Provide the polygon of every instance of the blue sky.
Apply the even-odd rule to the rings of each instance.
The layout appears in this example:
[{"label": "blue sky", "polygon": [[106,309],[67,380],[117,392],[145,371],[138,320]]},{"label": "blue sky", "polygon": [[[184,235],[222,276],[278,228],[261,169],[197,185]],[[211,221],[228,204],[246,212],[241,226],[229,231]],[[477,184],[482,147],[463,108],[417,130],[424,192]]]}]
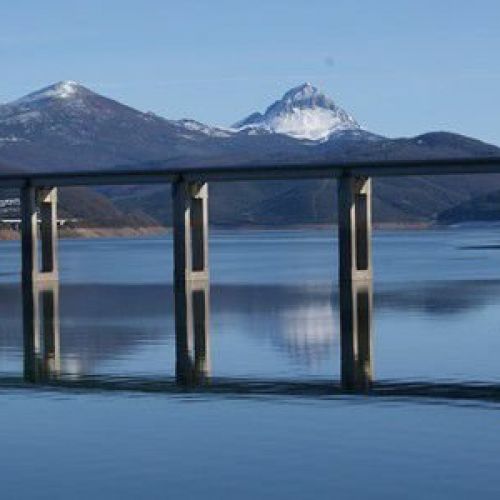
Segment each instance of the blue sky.
[{"label": "blue sky", "polygon": [[255,110],[261,110],[293,86],[308,81],[323,89],[369,130],[391,136],[410,135],[432,130],[450,130],[500,144],[500,2],[496,0],[285,0],[162,0],[86,0],[82,2],[51,0],[17,0],[0,2],[0,58],[2,71],[0,102],[6,102],[45,85],[64,79],[76,80],[93,89],[145,111],[150,110],[170,118],[188,117],[215,124],[228,125]]}]

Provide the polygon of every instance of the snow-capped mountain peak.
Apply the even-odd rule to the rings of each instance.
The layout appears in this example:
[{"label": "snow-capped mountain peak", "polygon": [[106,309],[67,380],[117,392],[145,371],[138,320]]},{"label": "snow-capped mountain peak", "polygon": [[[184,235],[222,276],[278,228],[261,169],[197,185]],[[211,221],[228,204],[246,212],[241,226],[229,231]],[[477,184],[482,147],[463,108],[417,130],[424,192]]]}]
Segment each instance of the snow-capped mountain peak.
[{"label": "snow-capped mountain peak", "polygon": [[289,103],[293,103],[298,104],[303,103],[307,105],[312,101],[319,96],[325,97],[319,90],[310,83],[308,82],[293,88],[286,92],[281,100]]},{"label": "snow-capped mountain peak", "polygon": [[328,97],[310,83],[305,83],[291,89],[284,94],[282,98],[268,107],[264,114],[254,113],[232,127],[238,129],[258,129],[288,135],[298,139],[304,139],[316,141],[326,139],[336,133],[351,130],[359,130],[360,126],[353,117],[335,104],[333,100]]},{"label": "snow-capped mountain peak", "polygon": [[0,106],[0,125],[19,126],[26,132],[32,133],[43,130],[48,133],[50,128],[57,130],[69,129],[92,115],[97,119],[106,114],[109,107],[104,107],[98,102],[104,99],[90,90],[74,81],[69,80],[56,83],[31,93],[9,103]]},{"label": "snow-capped mountain peak", "polygon": [[90,93],[90,91],[76,82],[71,80],[68,80],[59,82],[27,95],[13,102],[12,104],[19,105],[29,104],[48,99],[60,99],[64,100],[78,95]]}]

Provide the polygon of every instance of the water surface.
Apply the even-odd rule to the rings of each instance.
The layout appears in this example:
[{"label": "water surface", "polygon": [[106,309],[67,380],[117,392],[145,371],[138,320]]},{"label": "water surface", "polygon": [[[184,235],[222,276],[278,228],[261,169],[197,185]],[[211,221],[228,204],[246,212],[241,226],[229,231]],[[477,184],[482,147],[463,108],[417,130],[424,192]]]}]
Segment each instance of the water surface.
[{"label": "water surface", "polygon": [[[0,243],[0,363],[3,409],[0,415],[2,486],[8,498],[87,498],[93,495],[112,498],[208,497],[339,498],[398,496],[413,498],[469,498],[474,493],[484,498],[497,498],[499,490],[497,471],[499,466],[498,403],[483,397],[451,397],[395,396],[330,396],[305,390],[292,395],[288,385],[316,387],[339,381],[340,365],[336,271],[336,242],[333,231],[212,232],[210,250],[211,274],[209,368],[214,380],[236,381],[239,388],[258,382],[275,383],[277,395],[245,394],[240,391],[164,394],[161,383],[169,384],[175,370],[171,243],[169,238],[61,241],[60,336],[60,368],[67,382],[94,379],[94,387],[19,386],[24,367],[19,283],[19,245],[13,241]],[[493,388],[500,384],[498,361],[500,350],[500,238],[492,228],[442,231],[377,232],[374,241],[373,373],[376,382],[400,387],[485,384]],[[125,379],[158,383],[159,393],[146,394],[139,384],[113,384]]]}]

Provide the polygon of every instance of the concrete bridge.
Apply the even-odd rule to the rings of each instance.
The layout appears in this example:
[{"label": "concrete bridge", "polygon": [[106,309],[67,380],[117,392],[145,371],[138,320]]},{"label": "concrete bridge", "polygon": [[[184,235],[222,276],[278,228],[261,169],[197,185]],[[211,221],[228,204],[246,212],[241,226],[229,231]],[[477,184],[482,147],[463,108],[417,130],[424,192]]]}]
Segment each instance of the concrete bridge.
[{"label": "concrete bridge", "polygon": [[341,383],[345,390],[363,390],[370,387],[372,380],[372,349],[371,344],[372,298],[371,215],[372,177],[393,176],[500,173],[500,158],[487,158],[314,164],[246,166],[143,170],[118,170],[8,175],[0,177],[0,187],[19,187],[21,195],[23,322],[25,353],[25,376],[31,380],[41,369],[56,374],[59,368],[58,315],[57,196],[57,187],[75,185],[172,184],[174,252],[174,290],[176,346],[176,376],[178,381],[187,384],[202,381],[209,375],[209,332],[208,183],[247,180],[334,178],[338,179],[338,230],[341,357]]}]

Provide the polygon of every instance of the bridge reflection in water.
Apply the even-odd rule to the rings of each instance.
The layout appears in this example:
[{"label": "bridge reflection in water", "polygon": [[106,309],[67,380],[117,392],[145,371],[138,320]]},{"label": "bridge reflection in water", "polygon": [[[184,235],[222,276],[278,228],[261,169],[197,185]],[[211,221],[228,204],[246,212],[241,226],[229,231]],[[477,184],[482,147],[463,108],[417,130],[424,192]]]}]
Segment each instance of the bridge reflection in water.
[{"label": "bridge reflection in water", "polygon": [[[65,378],[61,370],[62,363],[61,359],[59,282],[54,281],[41,283],[33,287],[33,305],[29,319],[24,313],[24,377],[27,382],[53,382]],[[185,312],[185,328],[176,330],[176,348],[175,377],[177,385],[190,387],[212,383],[211,377],[210,334],[210,293],[207,281],[192,281],[185,289],[185,302],[182,304]],[[372,286],[359,282],[353,289],[353,305],[356,335],[352,344],[344,346],[341,359],[342,367],[342,378],[353,381],[350,390],[368,390],[372,382],[371,325]],[[335,305],[332,301],[331,308],[335,312]],[[334,385],[332,380],[328,385]]]},{"label": "bridge reflection in water", "polygon": [[371,324],[372,288],[361,282],[353,290],[353,305],[356,312],[357,335],[353,344],[342,351],[342,376],[353,380],[354,388],[348,389],[343,385],[330,380],[301,381],[221,377],[214,377],[210,372],[209,310],[210,305],[208,288],[196,286],[187,290],[187,336],[176,342],[176,377],[105,376],[78,374],[65,374],[61,369],[62,364],[60,347],[59,292],[58,282],[52,284],[37,287],[34,302],[32,321],[25,322],[24,341],[24,382],[15,376],[0,376],[0,388],[31,388],[35,386],[63,390],[132,391],[147,393],[165,393],[176,394],[195,391],[203,393],[234,395],[264,395],[322,397],[337,396],[348,393],[357,392],[376,397],[403,397],[496,402],[500,402],[500,385],[493,383],[413,382],[384,381],[378,383],[372,380]]}]

